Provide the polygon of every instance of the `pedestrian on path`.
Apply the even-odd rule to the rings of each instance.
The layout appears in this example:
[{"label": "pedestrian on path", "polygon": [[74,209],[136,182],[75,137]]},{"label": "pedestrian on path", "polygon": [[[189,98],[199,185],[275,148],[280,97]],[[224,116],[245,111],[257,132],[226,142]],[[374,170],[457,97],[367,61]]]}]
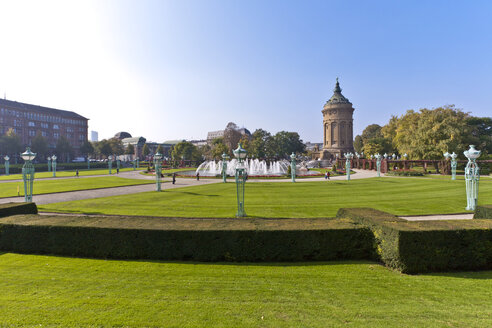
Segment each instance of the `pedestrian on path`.
[{"label": "pedestrian on path", "polygon": [[200,176],[199,172],[197,172],[196,177],[197,181],[199,181]]},{"label": "pedestrian on path", "polygon": [[117,174],[119,174],[119,170],[120,170],[117,166]]},{"label": "pedestrian on path", "polygon": [[76,169],[76,177],[79,177],[79,171],[80,170]]},{"label": "pedestrian on path", "polygon": [[174,185],[176,181],[176,173],[173,173],[172,178],[172,184]]},{"label": "pedestrian on path", "polygon": [[330,180],[330,173],[331,172],[327,171],[327,179]]}]

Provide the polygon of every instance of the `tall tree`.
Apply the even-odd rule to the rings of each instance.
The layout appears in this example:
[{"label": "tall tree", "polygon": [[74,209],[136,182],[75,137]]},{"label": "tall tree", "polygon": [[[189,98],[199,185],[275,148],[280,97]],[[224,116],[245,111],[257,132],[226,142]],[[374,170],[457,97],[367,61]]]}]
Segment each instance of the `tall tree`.
[{"label": "tall tree", "polygon": [[110,144],[112,149],[112,153],[116,155],[122,155],[124,152],[124,148],[121,139],[117,138],[112,138],[108,140]]},{"label": "tall tree", "polygon": [[23,150],[20,137],[18,136],[12,128],[11,127],[3,138],[4,149],[2,152],[5,151],[5,154],[15,158],[17,158],[17,155],[21,153]]},{"label": "tall tree", "polygon": [[69,141],[66,137],[62,136],[61,135],[57,142],[56,147],[56,153],[60,159],[64,160],[62,161],[68,162],[73,155],[73,149]]},{"label": "tall tree", "polygon": [[87,140],[86,139],[80,147],[80,153],[88,158],[90,154],[94,154],[94,147],[91,142],[90,142]]},{"label": "tall tree", "polygon": [[394,143],[398,149],[399,153],[407,153],[411,159],[442,159],[442,153],[453,151],[460,149],[467,149],[467,139],[470,134],[470,127],[467,123],[467,119],[471,116],[461,110],[454,107],[453,105],[431,109],[421,109],[417,112],[410,110],[404,115],[398,119],[398,125],[394,139]]},{"label": "tall tree", "polygon": [[473,144],[477,146],[477,148],[481,150],[483,155],[492,154],[492,117],[469,117],[466,122],[470,129],[470,134],[467,141],[469,144]]},{"label": "tall tree", "polygon": [[250,144],[250,148],[249,152],[252,157],[259,158],[264,159],[262,158],[270,157],[269,151],[269,147],[272,143],[272,137],[270,133],[262,129],[257,129],[253,134]]},{"label": "tall tree", "polygon": [[101,155],[107,158],[109,155],[113,154],[113,150],[111,144],[107,139],[102,139],[104,140],[99,141],[96,145],[97,152]]},{"label": "tall tree", "polygon": [[231,122],[229,123],[228,123],[225,130],[224,129],[224,134],[223,141],[224,139],[224,144],[228,147],[229,151],[236,149],[239,142],[242,136],[240,132],[239,133],[239,128],[235,123]]},{"label": "tall tree", "polygon": [[33,152],[37,154],[37,159],[45,158],[48,152],[48,143],[46,139],[42,136],[40,132],[38,132],[31,142],[31,148]]},{"label": "tall tree", "polygon": [[354,150],[359,153],[361,153],[363,151],[363,147],[364,145],[362,137],[359,135],[357,135],[354,140],[353,147],[354,145]]},{"label": "tall tree", "polygon": [[211,154],[214,160],[215,159],[219,160],[221,159],[223,154],[225,153],[229,155],[231,155],[232,154],[224,143],[222,138],[217,138],[212,141],[212,143]]},{"label": "tall tree", "polygon": [[136,154],[135,153],[135,148],[133,144],[128,144],[128,145],[125,151],[125,154],[132,155]]},{"label": "tall tree", "polygon": [[287,158],[292,153],[305,153],[305,146],[300,138],[298,133],[294,132],[280,131],[273,137],[274,140],[275,152],[277,156],[283,158]]},{"label": "tall tree", "polygon": [[172,155],[174,159],[179,160],[179,159],[196,161],[201,160],[201,154],[198,150],[196,146],[191,143],[186,141],[182,141],[175,145],[172,152]]},{"label": "tall tree", "polygon": [[145,143],[142,149],[142,154],[145,158],[146,157],[150,154],[150,150],[148,145],[146,144],[148,143]]},{"label": "tall tree", "polygon": [[162,145],[159,145],[157,148],[156,152],[159,152],[157,153],[163,154],[164,151]]}]

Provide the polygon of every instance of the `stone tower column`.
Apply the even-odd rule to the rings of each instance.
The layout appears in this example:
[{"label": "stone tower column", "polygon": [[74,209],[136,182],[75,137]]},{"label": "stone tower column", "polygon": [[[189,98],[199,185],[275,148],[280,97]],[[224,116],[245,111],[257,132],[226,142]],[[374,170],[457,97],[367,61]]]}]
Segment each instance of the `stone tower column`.
[{"label": "stone tower column", "polygon": [[342,95],[340,86],[337,78],[336,84],[333,95],[326,103],[322,111],[323,117],[324,138],[322,154],[324,159],[334,158],[337,153],[341,156],[346,152],[354,152],[353,145],[353,114],[354,108],[347,98]]}]

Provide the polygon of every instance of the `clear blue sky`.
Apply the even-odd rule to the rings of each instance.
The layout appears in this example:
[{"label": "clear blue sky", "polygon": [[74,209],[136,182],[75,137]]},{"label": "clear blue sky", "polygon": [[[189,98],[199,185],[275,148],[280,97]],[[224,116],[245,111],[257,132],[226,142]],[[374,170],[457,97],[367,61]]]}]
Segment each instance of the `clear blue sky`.
[{"label": "clear blue sky", "polygon": [[101,138],[109,138],[120,130],[155,141],[174,139],[204,139],[208,131],[223,129],[228,122],[232,121],[253,131],[260,127],[273,133],[283,130],[299,132],[303,141],[322,142],[322,106],[331,97],[336,77],[339,77],[343,94],[354,104],[354,131],[357,135],[370,123],[386,124],[391,115],[402,115],[407,109],[432,108],[451,103],[477,116],[491,116],[492,64],[492,1],[309,1],[165,0],[63,1],[0,1],[0,28],[3,40],[0,55],[0,92],[8,99],[75,111],[89,118],[90,129],[98,131]]}]

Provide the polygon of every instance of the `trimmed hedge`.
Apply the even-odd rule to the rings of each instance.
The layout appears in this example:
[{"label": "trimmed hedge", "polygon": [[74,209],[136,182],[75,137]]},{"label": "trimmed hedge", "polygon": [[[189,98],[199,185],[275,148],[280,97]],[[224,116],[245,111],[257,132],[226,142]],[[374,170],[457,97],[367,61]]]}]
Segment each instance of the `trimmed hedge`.
[{"label": "trimmed hedge", "polygon": [[15,203],[11,202],[11,203],[0,204],[0,218],[19,214],[36,214],[38,213],[37,206],[33,203]]},{"label": "trimmed hedge", "polygon": [[390,176],[425,176],[424,172],[417,171],[411,170],[395,170],[393,171],[389,171],[385,174],[387,175]]},{"label": "trimmed hedge", "polygon": [[436,271],[467,270],[492,269],[492,222],[487,220],[445,221],[428,221],[410,222],[387,213],[365,208],[367,209],[342,209],[338,212],[337,217],[349,217],[370,228],[374,233],[376,250],[382,261],[388,266],[405,273],[420,273]]},{"label": "trimmed hedge", "polygon": [[[374,258],[373,245],[373,235],[369,229],[362,227],[354,227],[338,229],[316,229],[302,228],[295,230],[265,229],[266,230],[244,229],[195,230],[129,229],[58,225],[28,225],[29,217],[24,224],[0,223],[0,249],[4,251],[101,258],[212,261],[249,261],[253,262],[272,261],[320,261],[350,259],[363,259]],[[34,215],[30,220],[36,220]]]},{"label": "trimmed hedge", "polygon": [[474,214],[474,219],[492,219],[492,205],[483,205],[481,206],[477,206],[477,207]]}]

